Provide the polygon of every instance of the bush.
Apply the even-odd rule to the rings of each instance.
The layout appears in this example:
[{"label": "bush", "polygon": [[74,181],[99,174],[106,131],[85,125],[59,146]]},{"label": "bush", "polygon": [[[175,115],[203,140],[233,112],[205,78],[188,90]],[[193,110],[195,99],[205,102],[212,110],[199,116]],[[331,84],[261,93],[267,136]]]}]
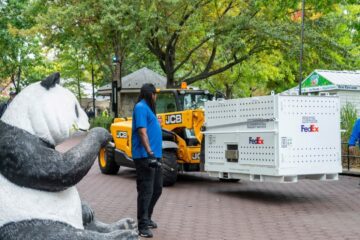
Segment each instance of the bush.
[{"label": "bush", "polygon": [[113,117],[111,116],[100,116],[90,119],[90,128],[98,127],[102,127],[108,130],[110,129],[110,125],[111,125],[113,121]]},{"label": "bush", "polygon": [[7,102],[9,98],[8,97],[0,96],[0,104],[4,102]]},{"label": "bush", "polygon": [[[343,141],[342,148],[342,160],[343,166],[344,168],[348,167],[349,169],[356,168],[360,166],[360,159],[349,156],[347,155],[353,155],[349,153],[348,145],[347,143],[350,137],[354,124],[357,119],[357,111],[354,105],[350,103],[348,103],[342,107],[341,112],[341,129],[345,132],[342,132],[341,137],[342,143]],[[356,156],[359,156],[359,150],[360,149],[356,148],[354,153],[352,153]]]},{"label": "bush", "polygon": [[346,131],[342,133],[342,141],[347,142],[351,134],[354,124],[357,119],[357,111],[354,105],[348,102],[341,108],[341,129]]}]

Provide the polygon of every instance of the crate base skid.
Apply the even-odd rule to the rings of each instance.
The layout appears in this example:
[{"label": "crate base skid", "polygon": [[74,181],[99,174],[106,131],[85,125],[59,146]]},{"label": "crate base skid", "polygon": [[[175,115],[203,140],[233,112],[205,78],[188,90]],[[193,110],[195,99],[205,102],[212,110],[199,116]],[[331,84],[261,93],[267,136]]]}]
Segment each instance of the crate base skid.
[{"label": "crate base skid", "polygon": [[208,172],[209,176],[224,179],[237,179],[256,182],[266,182],[287,183],[296,183],[300,180],[307,179],[314,180],[329,181],[338,180],[339,173],[335,173],[323,174],[305,175],[285,176],[272,176],[268,175],[248,174],[231,173],[215,172]]}]

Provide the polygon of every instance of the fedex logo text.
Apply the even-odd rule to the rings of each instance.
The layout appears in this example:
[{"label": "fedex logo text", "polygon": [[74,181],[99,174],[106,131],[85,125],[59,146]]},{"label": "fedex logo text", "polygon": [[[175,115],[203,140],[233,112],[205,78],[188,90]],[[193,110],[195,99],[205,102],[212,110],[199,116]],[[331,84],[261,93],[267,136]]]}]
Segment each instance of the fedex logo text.
[{"label": "fedex logo text", "polygon": [[264,144],[264,139],[260,138],[262,137],[257,137],[255,138],[249,137],[249,144]]},{"label": "fedex logo text", "polygon": [[312,124],[308,127],[304,125],[301,125],[301,132],[319,132],[319,127],[318,127],[314,124]]}]

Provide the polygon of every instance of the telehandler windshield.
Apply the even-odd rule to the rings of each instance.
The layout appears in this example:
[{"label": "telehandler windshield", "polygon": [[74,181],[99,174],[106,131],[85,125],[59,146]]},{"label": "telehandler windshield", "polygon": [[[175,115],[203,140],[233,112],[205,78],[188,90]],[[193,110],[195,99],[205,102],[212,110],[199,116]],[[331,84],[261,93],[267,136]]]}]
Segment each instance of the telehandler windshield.
[{"label": "telehandler windshield", "polygon": [[200,109],[204,109],[205,102],[209,101],[210,99],[210,95],[204,92],[186,92],[188,93],[181,94],[179,95],[180,99],[180,103],[183,110]]}]

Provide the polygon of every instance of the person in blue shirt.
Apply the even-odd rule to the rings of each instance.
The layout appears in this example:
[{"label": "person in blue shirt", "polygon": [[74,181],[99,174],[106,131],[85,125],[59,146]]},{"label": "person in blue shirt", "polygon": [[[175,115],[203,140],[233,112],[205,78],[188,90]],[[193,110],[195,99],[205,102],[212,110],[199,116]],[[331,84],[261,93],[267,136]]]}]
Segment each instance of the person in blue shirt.
[{"label": "person in blue shirt", "polygon": [[360,137],[360,119],[358,119],[355,123],[353,127],[351,135],[348,142],[350,152],[353,153],[355,149],[356,143],[357,142],[359,141]]},{"label": "person in blue shirt", "polygon": [[138,193],[137,204],[137,213],[139,236],[151,238],[153,235],[150,228],[157,228],[157,224],[151,219],[153,213],[154,207],[162,192],[162,170],[161,166],[162,150],[162,130],[156,115],[156,89],[153,84],[144,84],[141,88],[139,97],[133,111],[132,128],[132,156],[135,164],[137,176],[137,189]]},{"label": "person in blue shirt", "polygon": [[[358,119],[355,123],[353,127],[351,135],[348,142],[349,150],[349,151],[353,156],[356,147],[356,143],[360,144],[359,139],[360,141],[360,119]],[[360,183],[359,184],[360,186]]]}]

